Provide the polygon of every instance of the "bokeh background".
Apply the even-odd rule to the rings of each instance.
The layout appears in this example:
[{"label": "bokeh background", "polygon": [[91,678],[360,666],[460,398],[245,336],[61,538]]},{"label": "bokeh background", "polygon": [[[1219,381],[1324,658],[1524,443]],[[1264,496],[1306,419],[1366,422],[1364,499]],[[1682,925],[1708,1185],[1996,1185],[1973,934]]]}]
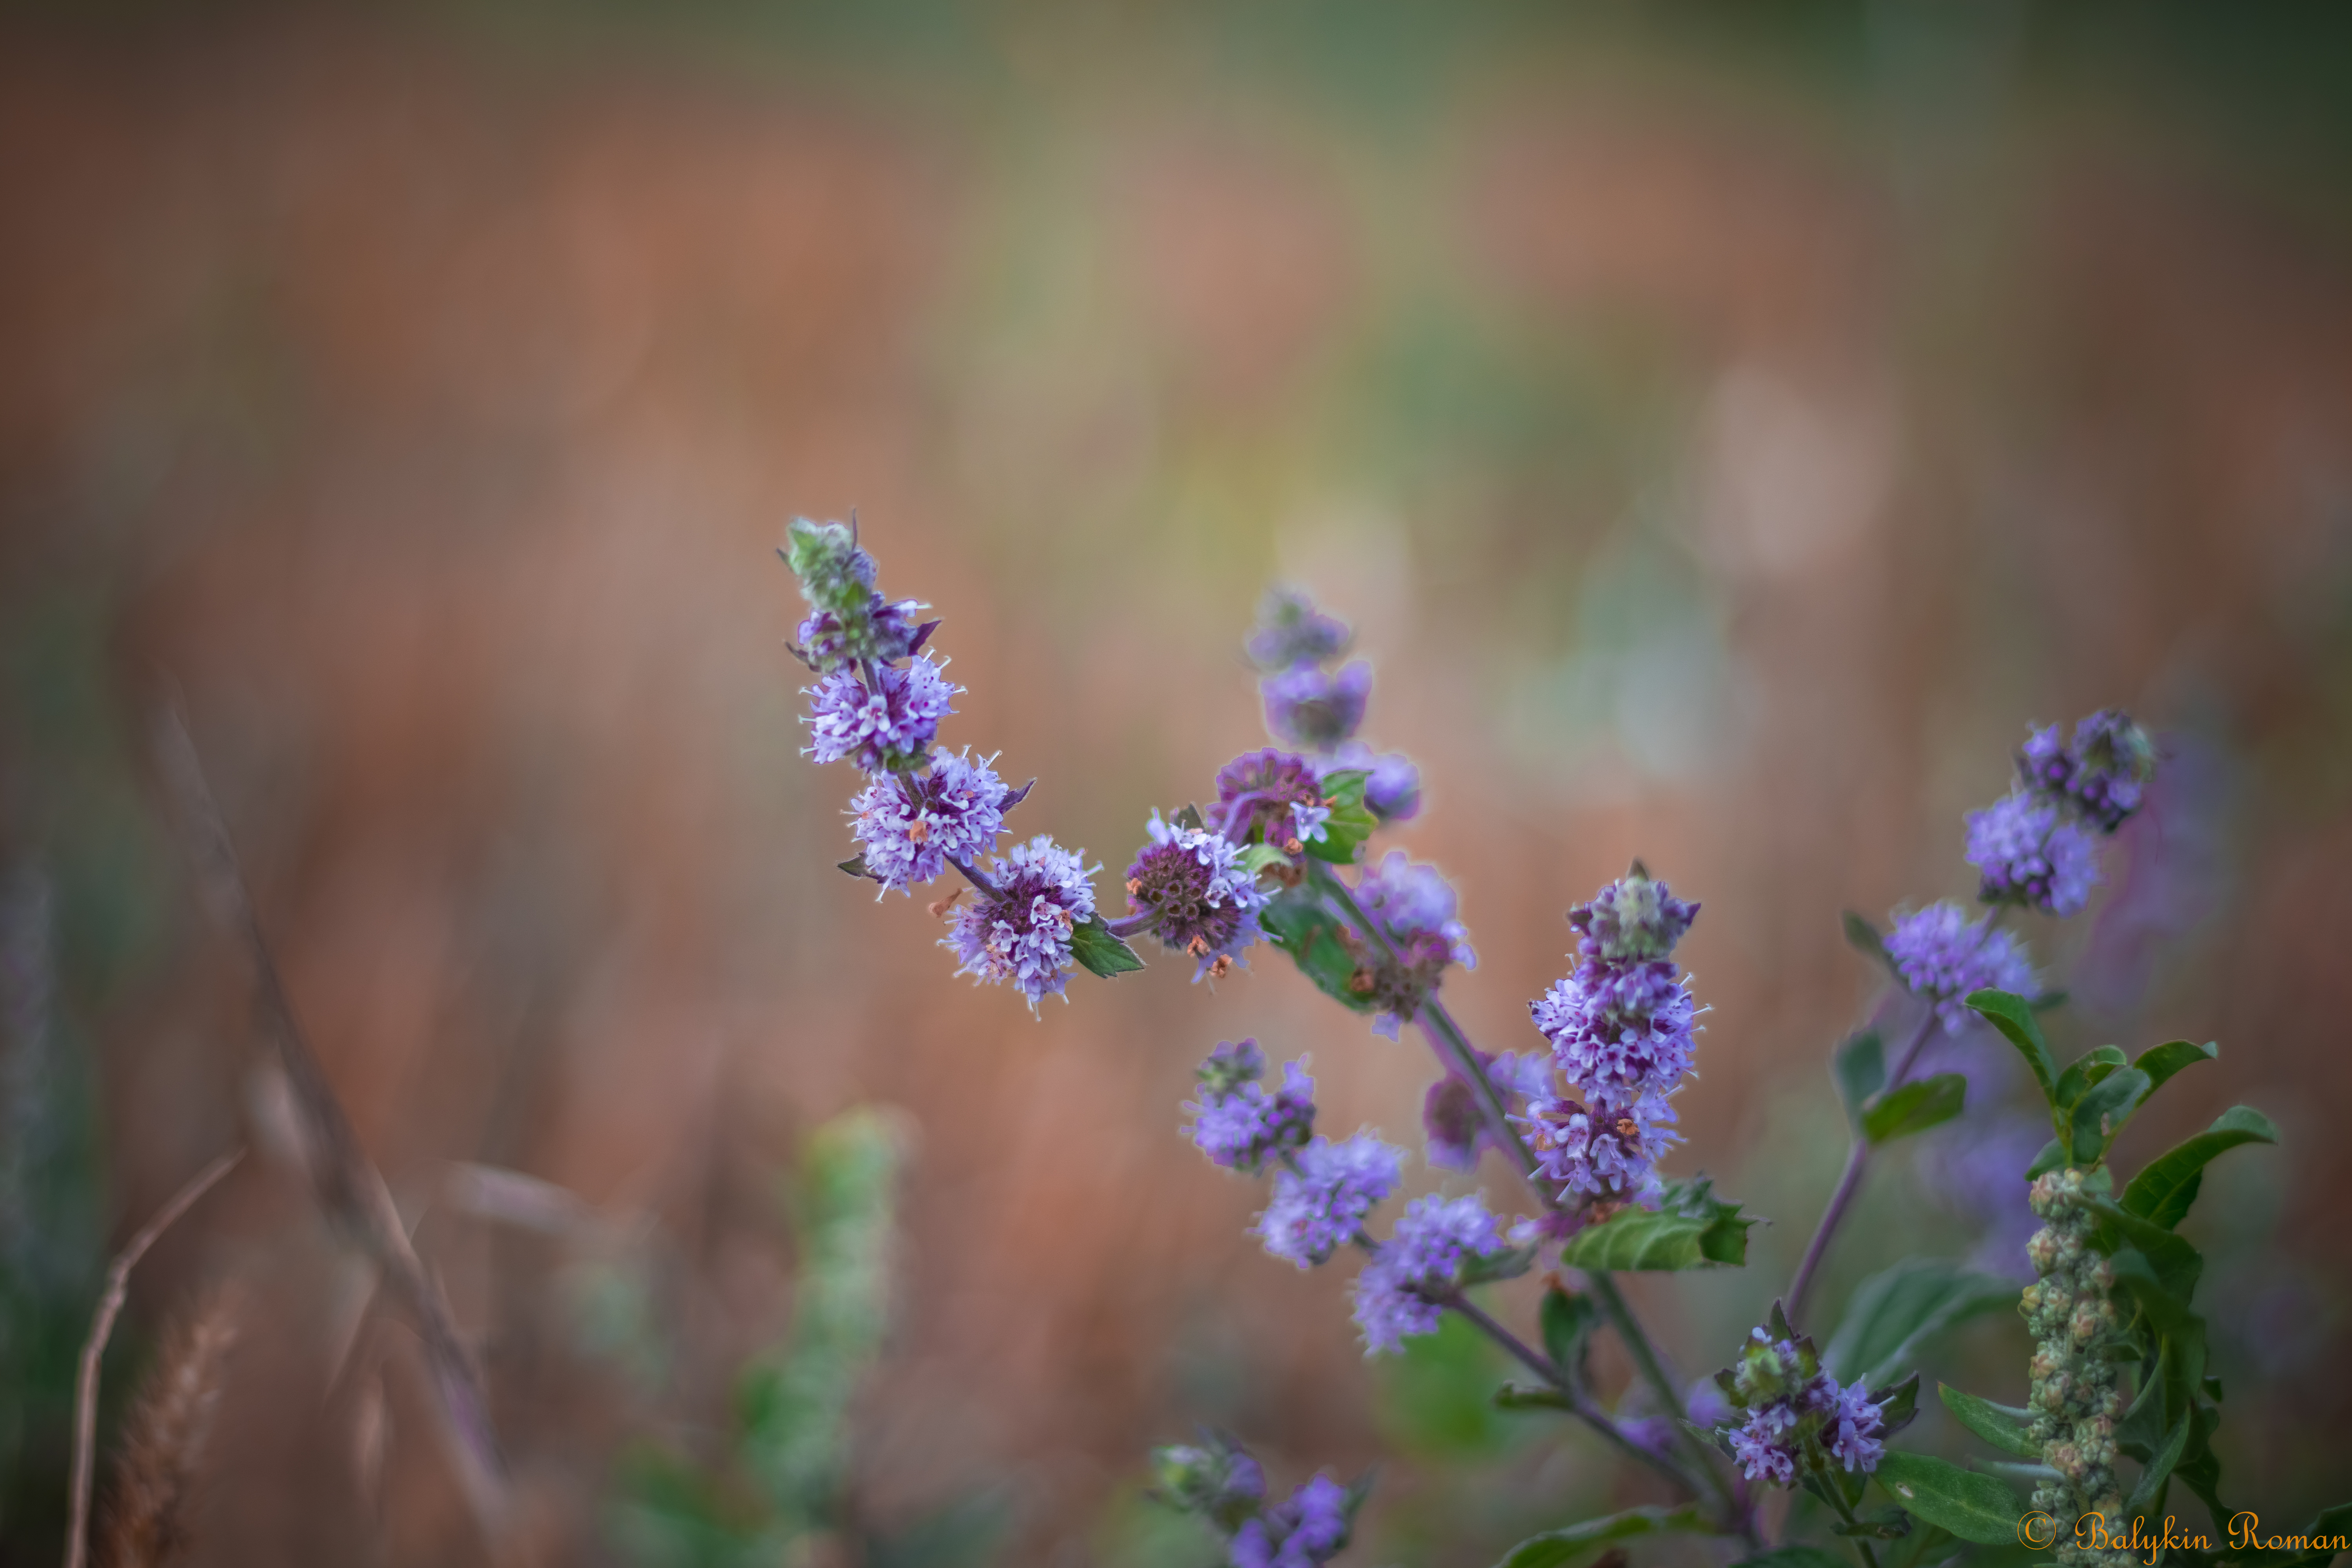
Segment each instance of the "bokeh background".
[{"label": "bokeh background", "polygon": [[[2168,769],[2090,915],[2033,929],[2066,1047],[2217,1037],[2224,1052],[2126,1136],[2127,1163],[2246,1099],[2286,1136],[2214,1168],[2200,1214],[2233,1489],[2267,1517],[2302,1519],[2352,1476],[2345,1208],[2352,872],[2352,26],[2317,9],[2150,5],[1218,4],[512,4],[404,8],[16,7],[0,21],[0,869],[6,875],[5,1563],[51,1560],[60,1529],[71,1361],[106,1254],[194,1168],[269,1122],[242,955],[205,926],[150,756],[152,715],[182,702],[316,1048],[482,1357],[514,1478],[512,1561],[654,1562],[625,1517],[654,1466],[729,1467],[738,1374],[787,1336],[811,1269],[804,1169],[813,1130],[856,1105],[899,1110],[889,1335],[841,1427],[841,1506],[786,1561],[1198,1564],[1205,1542],[1142,1499],[1147,1447],[1216,1421],[1256,1444],[1278,1481],[1383,1466],[1359,1562],[1481,1563],[1524,1531],[1652,1495],[1570,1432],[1483,1405],[1498,1367],[1450,1334],[1382,1367],[1359,1359],[1337,1268],[1297,1275],[1243,1236],[1259,1200],[1181,1138],[1192,1064],[1220,1038],[1313,1053],[1328,1124],[1412,1134],[1429,1056],[1370,1037],[1274,958],[1210,992],[1170,963],[1029,1013],[954,978],[920,901],[873,902],[837,874],[850,776],[801,759],[784,521],[857,513],[888,589],[933,603],[965,697],[944,734],[1041,782],[1015,820],[1123,867],[1149,808],[1192,800],[1261,730],[1239,643],[1266,582],[1299,583],[1353,622],[1380,674],[1369,733],[1422,761],[1427,809],[1392,838],[1454,876],[1483,963],[1446,995],[1490,1049],[1534,1044],[1522,1008],[1564,968],[1561,910],[1638,855],[1706,910],[1685,952],[1710,1012],[1680,1159],[1769,1216],[1745,1271],[1639,1286],[1684,1376],[1717,1366],[1788,1276],[1843,1154],[1825,1053],[1876,996],[1838,916],[1971,891],[1959,818],[2000,792],[2024,725],[2123,703],[2164,732]],[[110,1390],[207,1281],[236,1280],[243,1305],[188,1561],[233,1563],[484,1561],[411,1342],[362,1321],[366,1279],[284,1166],[254,1159],[163,1243],[138,1278]],[[1966,1123],[1883,1171],[1832,1260],[1822,1300],[1915,1250],[2017,1268],[2014,1223],[1946,1194],[1957,1164],[2010,1138],[1995,1054]],[[453,1162],[526,1173],[575,1194],[586,1215],[533,1231],[449,1200]],[[2001,1319],[1958,1334],[1931,1364],[1996,1398],[2022,1397],[2024,1330]]]}]

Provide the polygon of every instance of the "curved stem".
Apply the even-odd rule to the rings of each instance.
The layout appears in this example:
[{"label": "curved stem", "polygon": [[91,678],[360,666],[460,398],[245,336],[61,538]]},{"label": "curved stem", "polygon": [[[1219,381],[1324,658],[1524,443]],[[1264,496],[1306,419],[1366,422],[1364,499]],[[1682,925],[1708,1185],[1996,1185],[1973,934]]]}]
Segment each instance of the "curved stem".
[{"label": "curved stem", "polygon": [[[1857,1131],[1851,1145],[1846,1165],[1789,1287],[1785,1299],[1785,1310],[1792,1325],[1800,1321],[1803,1301],[1827,1250],[1831,1239],[1859,1187],[1872,1150],[1868,1140]],[[1878,1092],[1883,1095],[1898,1086],[1914,1065],[1938,1017],[1929,1005]]]},{"label": "curved stem", "polygon": [[1001,889],[989,878],[965,860],[950,856],[949,862],[978,889],[992,898],[1002,897]]}]

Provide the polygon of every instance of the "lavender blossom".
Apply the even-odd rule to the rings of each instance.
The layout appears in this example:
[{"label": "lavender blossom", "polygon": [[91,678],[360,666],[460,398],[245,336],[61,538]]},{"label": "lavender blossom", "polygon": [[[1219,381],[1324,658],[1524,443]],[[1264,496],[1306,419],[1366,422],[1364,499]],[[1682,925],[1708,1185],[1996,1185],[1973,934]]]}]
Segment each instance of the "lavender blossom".
[{"label": "lavender blossom", "polygon": [[920,767],[931,745],[940,718],[952,710],[951,697],[964,689],[949,684],[938,667],[926,656],[901,667],[877,663],[864,669],[842,668],[824,675],[815,687],[803,689],[812,698],[812,745],[805,750],[821,763],[847,759],[870,774]]},{"label": "lavender blossom", "polygon": [[1529,1005],[1534,1024],[1552,1044],[1553,1061],[1571,1085],[1618,1106],[1672,1093],[1690,1070],[1694,1062],[1696,1010],[1670,955],[1695,919],[1698,905],[1675,899],[1666,884],[1652,879],[1637,867],[1633,873],[1603,888],[1591,901],[1570,910],[1568,921],[1581,935],[1575,970]]},{"label": "lavender blossom", "polygon": [[1419,813],[1421,781],[1418,766],[1402,752],[1375,753],[1360,741],[1349,741],[1314,763],[1320,778],[1327,779],[1337,771],[1361,771],[1367,773],[1364,804],[1380,821],[1388,822],[1410,820]]},{"label": "lavender blossom", "polygon": [[949,936],[941,941],[963,961],[959,972],[988,984],[1013,983],[1028,999],[1034,1014],[1042,996],[1065,994],[1068,972],[1076,966],[1070,943],[1074,927],[1095,915],[1093,890],[1081,856],[1058,847],[1049,836],[1040,835],[1026,843],[1017,843],[992,864],[988,874],[997,891],[958,910]]},{"label": "lavender blossom", "polygon": [[[1433,1166],[1466,1173],[1473,1172],[1486,1148],[1504,1148],[1488,1123],[1471,1083],[1451,1068],[1426,1091],[1423,1109],[1424,1158]],[[1539,1053],[1491,1055],[1478,1052],[1489,1079],[1508,1105],[1513,1098],[1534,1100],[1549,1095],[1549,1061]]]},{"label": "lavender blossom", "polygon": [[1969,814],[1967,859],[1981,872],[1980,898],[1988,903],[2018,902],[2062,918],[2081,910],[2099,879],[2095,837],[2092,831],[2064,814],[2057,804],[2029,795],[2013,793],[1990,807]]},{"label": "lavender blossom", "polygon": [[1582,1100],[1570,1095],[1532,1102],[1521,1121],[1532,1129],[1530,1142],[1540,1175],[1559,1184],[1562,1201],[1574,1205],[1598,1200],[1612,1203],[1653,1203],[1664,1185],[1654,1168],[1668,1148],[1683,1140],[1670,1130],[1677,1118],[1664,1096],[1644,1093],[1627,1102],[1592,1095]]},{"label": "lavender blossom", "polygon": [[1754,1330],[1737,1363],[1717,1380],[1736,1410],[1745,1412],[1746,1421],[1727,1435],[1746,1479],[1793,1487],[1800,1473],[1832,1462],[1848,1471],[1868,1474],[1877,1468],[1889,1430],[1881,1399],[1873,1399],[1861,1382],[1843,1386],[1821,1368],[1811,1340],[1773,1339],[1761,1328]]},{"label": "lavender blossom", "polygon": [[1253,1039],[1220,1046],[1196,1072],[1202,1085],[1201,1100],[1188,1107],[1195,1112],[1192,1141],[1216,1164],[1256,1175],[1268,1160],[1307,1144],[1315,1114],[1313,1079],[1306,1074],[1304,1060],[1285,1063],[1283,1087],[1270,1094],[1258,1080],[1265,1071],[1265,1060]]},{"label": "lavender blossom", "polygon": [[1370,1210],[1392,1192],[1401,1177],[1402,1152],[1366,1132],[1338,1143],[1318,1136],[1294,1155],[1292,1163],[1275,1173],[1272,1200],[1255,1227],[1267,1252],[1304,1268],[1326,1261],[1339,1247],[1356,1238]]},{"label": "lavender blossom", "polygon": [[2147,731],[2118,709],[2097,711],[2077,722],[2068,752],[2074,767],[2064,791],[2084,816],[2104,833],[2113,834],[2142,805],[2144,787],[2157,771],[2156,745]]},{"label": "lavender blossom", "polygon": [[1372,933],[1350,930],[1351,936],[1368,954],[1362,994],[1370,998],[1374,1031],[1393,1039],[1439,986],[1444,970],[1451,963],[1475,970],[1478,959],[1456,914],[1458,897],[1435,867],[1411,861],[1402,851],[1390,851],[1379,867],[1363,869],[1353,890],[1356,903],[1394,955],[1377,952]]},{"label": "lavender blossom", "polygon": [[1155,810],[1147,826],[1151,842],[1128,868],[1126,886],[1131,911],[1150,917],[1147,929],[1167,948],[1197,960],[1196,978],[1223,975],[1261,935],[1257,915],[1267,900],[1252,872],[1240,862],[1241,848],[1220,833],[1167,824]]},{"label": "lavender blossom", "polygon": [[1478,1194],[1447,1200],[1432,1194],[1413,1201],[1398,1220],[1393,1234],[1361,1271],[1354,1286],[1354,1319],[1362,1331],[1369,1354],[1399,1352],[1404,1336],[1434,1332],[1443,1312],[1438,1300],[1455,1287],[1465,1259],[1492,1258],[1506,1249],[1497,1223]]},{"label": "lavender blossom", "polygon": [[970,862],[992,850],[1003,829],[1003,813],[1009,791],[986,761],[939,748],[932,752],[928,773],[882,773],[852,799],[853,834],[861,847],[865,868],[885,892],[934,880],[951,859]]},{"label": "lavender blossom", "polygon": [[1240,755],[1220,771],[1216,780],[1219,805],[1213,818],[1223,837],[1238,844],[1265,843],[1282,848],[1295,859],[1303,854],[1305,843],[1317,835],[1330,811],[1314,764],[1302,756],[1278,750],[1267,749]]},{"label": "lavender blossom", "polygon": [[1280,671],[1300,664],[1320,664],[1344,651],[1351,634],[1346,623],[1318,611],[1308,596],[1297,589],[1270,589],[1261,605],[1257,628],[1244,645],[1251,659],[1262,671]]},{"label": "lavender blossom", "polygon": [[1287,1501],[1244,1523],[1229,1542],[1229,1568],[1318,1568],[1346,1546],[1350,1530],[1347,1491],[1319,1473],[1297,1489]]},{"label": "lavender blossom", "polygon": [[1962,906],[1947,900],[1896,920],[1885,942],[1887,954],[1906,988],[1933,1006],[1947,1034],[1958,1035],[1975,1021],[1961,999],[1979,989],[1991,988],[2031,995],[2035,985],[2032,967],[2022,942],[2011,932],[1992,927],[1990,915],[1971,921]]},{"label": "lavender blossom", "polygon": [[1330,674],[1313,664],[1301,663],[1260,680],[1267,729],[1277,740],[1315,752],[1328,752],[1351,738],[1362,721],[1373,677],[1368,664],[1359,659]]},{"label": "lavender blossom", "polygon": [[1700,905],[1674,898],[1666,883],[1650,878],[1638,862],[1630,874],[1602,888],[1593,900],[1569,910],[1568,922],[1582,935],[1581,952],[1609,963],[1665,960],[1693,923]]}]

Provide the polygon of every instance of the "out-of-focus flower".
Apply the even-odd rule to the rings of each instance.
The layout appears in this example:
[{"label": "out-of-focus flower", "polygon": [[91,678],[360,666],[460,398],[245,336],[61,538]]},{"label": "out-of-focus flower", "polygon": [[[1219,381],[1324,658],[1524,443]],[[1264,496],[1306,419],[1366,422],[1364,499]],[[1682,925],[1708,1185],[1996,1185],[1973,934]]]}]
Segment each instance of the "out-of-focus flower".
[{"label": "out-of-focus flower", "polygon": [[[1484,1113],[1471,1082],[1451,1068],[1428,1089],[1423,1104],[1424,1159],[1433,1166],[1467,1173],[1475,1170],[1484,1150],[1503,1147]],[[1549,1094],[1549,1064],[1542,1053],[1479,1054],[1488,1078],[1508,1106],[1514,1099],[1533,1100]]]},{"label": "out-of-focus flower", "polygon": [[1327,781],[1334,772],[1362,771],[1367,774],[1364,804],[1382,822],[1409,820],[1419,813],[1421,781],[1418,766],[1402,752],[1377,753],[1360,741],[1349,741],[1327,755],[1313,759],[1319,776]]},{"label": "out-of-focus flower", "polygon": [[1319,1136],[1297,1152],[1291,1165],[1276,1171],[1271,1201],[1256,1226],[1265,1250],[1303,1268],[1326,1261],[1337,1248],[1357,1237],[1370,1209],[1392,1192],[1401,1177],[1402,1152],[1366,1132],[1336,1143]]},{"label": "out-of-focus flower", "polygon": [[988,875],[997,891],[957,910],[949,936],[941,941],[963,961],[960,973],[971,973],[984,984],[1013,984],[1029,1000],[1033,1012],[1042,996],[1065,993],[1069,971],[1076,967],[1070,943],[1075,926],[1094,915],[1094,896],[1081,855],[1063,848],[1042,834],[1025,843],[1016,843],[991,866]]},{"label": "out-of-focus flower", "polygon": [[1351,738],[1362,722],[1372,679],[1370,665],[1359,659],[1330,674],[1313,664],[1299,664],[1260,680],[1267,729],[1279,742],[1316,752],[1328,752]]},{"label": "out-of-focus flower", "polygon": [[887,890],[931,881],[941,874],[950,859],[970,862],[992,849],[1003,829],[1003,812],[1009,791],[986,761],[939,748],[933,752],[927,773],[882,773],[853,798],[854,836],[861,848],[866,871]]},{"label": "out-of-focus flower", "polygon": [[1220,771],[1216,780],[1219,805],[1213,821],[1224,837],[1237,843],[1263,842],[1284,849],[1295,858],[1302,853],[1307,832],[1329,816],[1317,770],[1306,757],[1271,748],[1240,755]]},{"label": "out-of-focus flower", "polygon": [[1318,1568],[1346,1546],[1349,1533],[1346,1490],[1319,1473],[1295,1491],[1289,1500],[1244,1525],[1234,1535],[1228,1549],[1230,1568]]},{"label": "out-of-focus flower", "polygon": [[1506,1249],[1496,1221],[1479,1194],[1448,1200],[1432,1194],[1413,1201],[1399,1218],[1392,1235],[1360,1274],[1354,1287],[1354,1319],[1362,1331],[1368,1353],[1397,1352],[1404,1337],[1435,1331],[1443,1311],[1435,1298],[1455,1287],[1465,1259],[1494,1257]]},{"label": "out-of-focus flower", "polygon": [[949,684],[938,665],[922,656],[902,667],[877,663],[866,669],[842,668],[822,677],[815,688],[804,689],[812,700],[811,745],[805,750],[822,763],[846,759],[869,773],[919,768],[929,753],[940,718],[952,711],[951,698],[963,689]]},{"label": "out-of-focus flower", "polygon": [[1264,1058],[1253,1039],[1235,1046],[1221,1044],[1197,1072],[1202,1089],[1194,1110],[1193,1142],[1214,1163],[1256,1174],[1268,1160],[1307,1144],[1315,1114],[1314,1081],[1299,1060],[1285,1064],[1283,1086],[1270,1094],[1259,1080],[1265,1069]]},{"label": "out-of-focus flower", "polygon": [[[1402,1023],[1411,1022],[1440,984],[1444,970],[1451,963],[1475,970],[1477,961],[1465,925],[1456,917],[1456,892],[1434,866],[1412,862],[1402,851],[1391,851],[1378,867],[1362,870],[1353,891],[1355,901],[1377,932],[1349,931],[1374,961],[1368,971],[1374,1031],[1395,1039]],[[1394,959],[1379,950],[1383,939]]]},{"label": "out-of-focus flower", "polygon": [[1972,920],[1961,906],[1947,900],[1896,920],[1885,941],[1886,952],[1908,989],[1934,1008],[1947,1034],[1958,1035],[1976,1020],[1962,1000],[1977,989],[1992,988],[2031,995],[2034,985],[2032,965],[2021,942],[2010,931],[1992,928],[1990,915]]},{"label": "out-of-focus flower", "polygon": [[2015,902],[2061,917],[2080,911],[2099,879],[2096,836],[2045,798],[2013,793],[1990,807],[1969,813],[1967,858],[1981,874],[1980,898],[1990,903]]},{"label": "out-of-focus flower", "polygon": [[1317,610],[1309,597],[1300,590],[1276,587],[1268,591],[1260,607],[1257,627],[1244,644],[1249,657],[1262,670],[1279,671],[1301,664],[1322,664],[1345,650],[1351,634],[1346,623]]}]

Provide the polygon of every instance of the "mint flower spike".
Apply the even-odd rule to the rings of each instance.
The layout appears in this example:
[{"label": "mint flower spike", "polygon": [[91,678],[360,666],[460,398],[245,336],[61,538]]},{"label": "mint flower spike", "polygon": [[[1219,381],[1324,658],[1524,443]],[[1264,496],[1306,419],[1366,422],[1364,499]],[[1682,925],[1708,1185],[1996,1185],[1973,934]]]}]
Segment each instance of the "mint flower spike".
[{"label": "mint flower spike", "polygon": [[1307,593],[1294,588],[1270,587],[1261,604],[1257,626],[1244,645],[1249,658],[1262,671],[1276,672],[1302,664],[1319,665],[1345,651],[1352,634],[1345,622],[1318,611]]},{"label": "mint flower spike", "polygon": [[1981,872],[1980,899],[1987,903],[2014,903],[2061,918],[2080,912],[2099,880],[2096,834],[2045,795],[2014,793],[1990,807],[1969,813],[1966,859]]},{"label": "mint flower spike", "polygon": [[991,865],[988,879],[992,891],[983,891],[973,904],[960,904],[952,917],[950,934],[940,941],[963,961],[960,971],[984,984],[1013,984],[1027,999],[1034,1016],[1044,995],[1065,995],[1068,974],[1076,966],[1072,949],[1073,931],[1096,914],[1089,869],[1080,855],[1061,847],[1047,835],[1039,835],[1025,843],[1017,843]]},{"label": "mint flower spike", "polygon": [[1475,1194],[1450,1200],[1433,1194],[1412,1201],[1397,1222],[1393,1234],[1360,1274],[1353,1289],[1353,1317],[1363,1334],[1367,1355],[1400,1352],[1403,1337],[1435,1332],[1442,1316],[1442,1300],[1457,1288],[1463,1263],[1475,1259],[1491,1259],[1508,1250],[1495,1215],[1486,1207],[1483,1195]]},{"label": "mint flower spike", "polygon": [[[1240,955],[1262,936],[1257,916],[1269,899],[1256,885],[1255,874],[1242,862],[1240,847],[1221,833],[1165,822],[1155,809],[1146,826],[1150,841],[1128,868],[1126,886],[1133,918],[1169,949],[1196,960],[1195,979],[1222,977],[1242,960]],[[1132,921],[1118,929],[1131,930]]]},{"label": "mint flower spike", "polygon": [[794,519],[788,528],[788,546],[782,552],[813,611],[798,628],[799,656],[822,675],[863,663],[889,663],[914,656],[939,623],[918,624],[918,613],[926,606],[914,600],[887,602],[874,586],[877,572],[874,557],[856,544],[854,527]]},{"label": "mint flower spike", "polygon": [[1200,1100],[1187,1107],[1195,1113],[1192,1140],[1213,1163],[1255,1175],[1267,1162],[1307,1144],[1315,1115],[1314,1079],[1306,1073],[1304,1058],[1285,1064],[1282,1088],[1270,1093],[1259,1081],[1266,1069],[1265,1057],[1254,1039],[1220,1045],[1195,1072],[1202,1085]]},{"label": "mint flower spike", "polygon": [[1365,1131],[1339,1143],[1319,1136],[1298,1151],[1275,1175],[1272,1199],[1255,1228],[1268,1254],[1306,1268],[1328,1260],[1339,1247],[1356,1239],[1370,1209],[1393,1192],[1402,1175],[1402,1151]]},{"label": "mint flower spike", "polygon": [[1279,742],[1319,752],[1328,752],[1350,739],[1363,721],[1373,677],[1370,665],[1359,659],[1330,674],[1311,663],[1301,663],[1260,680],[1266,728]]},{"label": "mint flower spike", "polygon": [[972,862],[993,848],[1003,829],[1003,815],[1014,797],[991,766],[994,757],[980,761],[940,748],[932,752],[927,773],[884,773],[873,779],[851,802],[854,837],[860,847],[864,871],[881,885],[877,897],[936,879],[951,861]]},{"label": "mint flower spike", "polygon": [[950,684],[927,654],[901,667],[884,664],[840,668],[824,676],[815,687],[803,689],[811,699],[811,744],[803,752],[821,763],[847,760],[868,773],[910,771],[924,765],[941,718],[953,710],[950,699],[964,689]]},{"label": "mint flower spike", "polygon": [[1907,915],[1898,915],[1884,942],[1887,955],[1905,985],[1935,1011],[1946,1033],[1956,1036],[1977,1021],[1961,1000],[1979,989],[1996,989],[2032,996],[2036,989],[2033,969],[2023,942],[2011,932],[1993,926],[1990,914],[1972,920],[1959,903],[1946,900]]},{"label": "mint flower spike", "polygon": [[1806,1474],[1824,1474],[1833,1468],[1864,1475],[1874,1471],[1885,1453],[1885,1440],[1910,1417],[1890,1424],[1888,1407],[1894,1390],[1867,1391],[1861,1382],[1843,1386],[1821,1367],[1811,1339],[1791,1337],[1777,1307],[1772,1333],[1757,1327],[1732,1367],[1717,1374],[1717,1384],[1736,1412],[1744,1413],[1746,1420],[1724,1433],[1747,1479],[1794,1488]]}]

